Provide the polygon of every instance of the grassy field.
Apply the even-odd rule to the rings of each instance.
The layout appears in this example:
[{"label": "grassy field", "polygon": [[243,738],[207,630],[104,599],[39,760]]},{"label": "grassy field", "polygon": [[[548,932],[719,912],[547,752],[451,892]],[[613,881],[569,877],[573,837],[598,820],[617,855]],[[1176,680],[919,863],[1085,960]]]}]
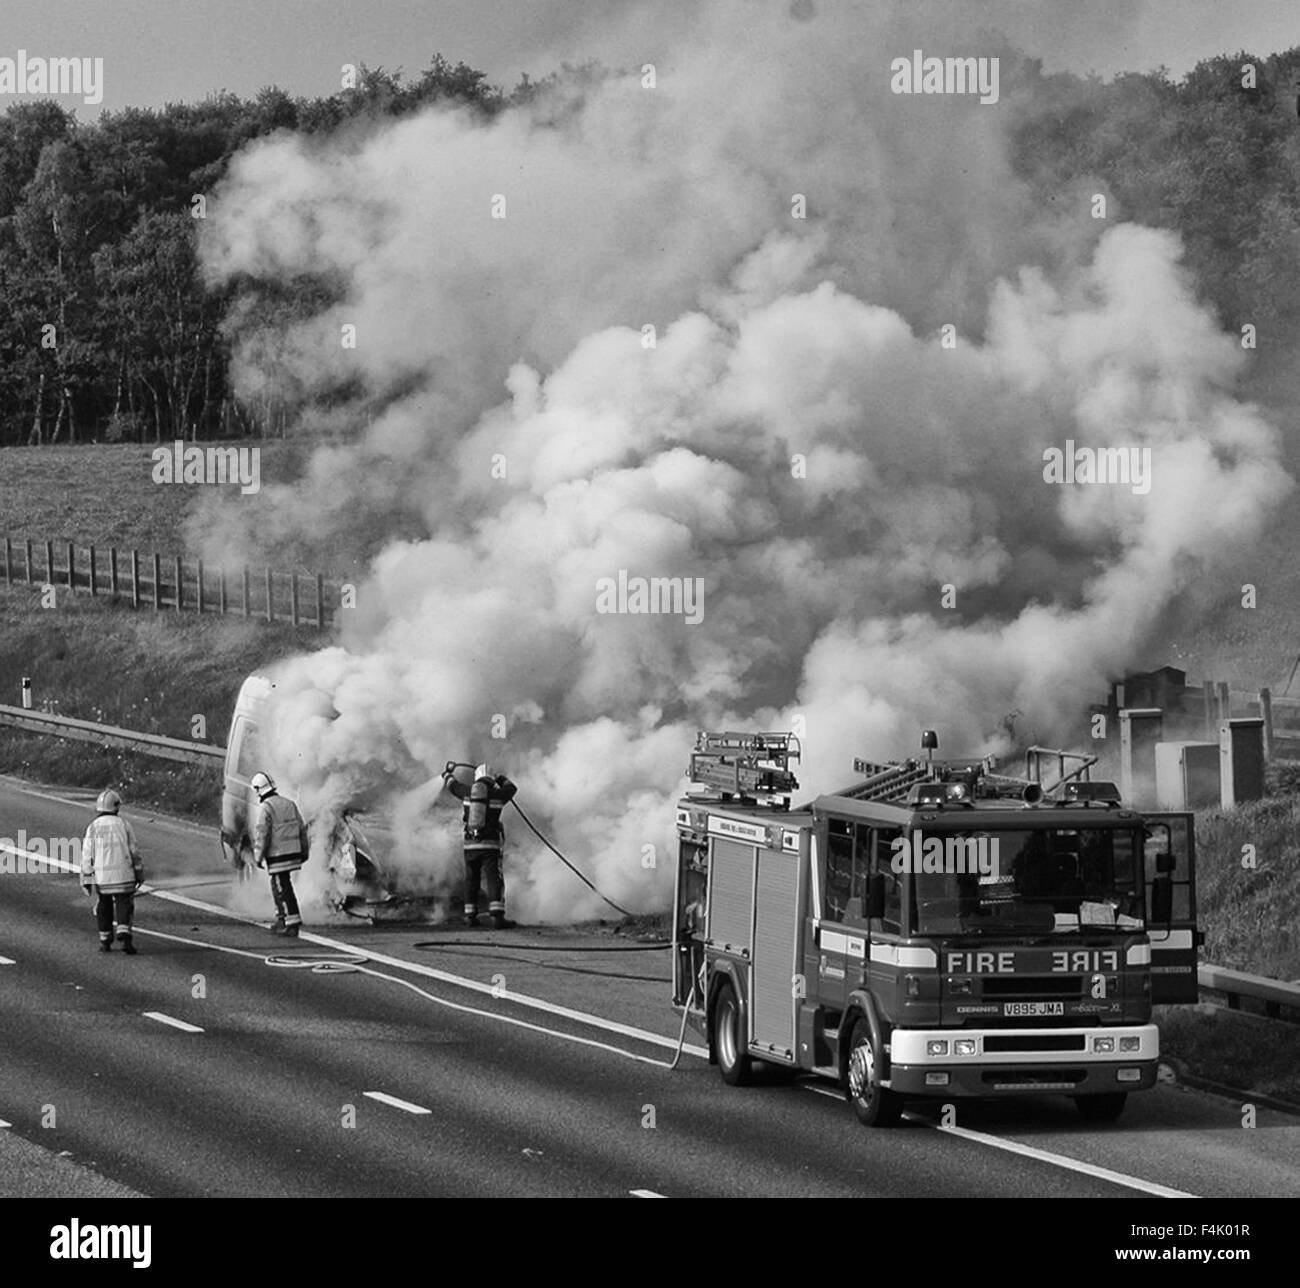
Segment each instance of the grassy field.
[{"label": "grassy field", "polygon": [[[152,447],[132,444],[0,449],[0,535],[38,540],[45,539],[172,553],[183,553],[182,525],[198,491],[197,487],[156,485],[152,480]],[[262,445],[263,479],[270,475],[278,458],[287,458],[292,450],[281,442]],[[246,501],[252,512],[260,498],[259,493]]]}]

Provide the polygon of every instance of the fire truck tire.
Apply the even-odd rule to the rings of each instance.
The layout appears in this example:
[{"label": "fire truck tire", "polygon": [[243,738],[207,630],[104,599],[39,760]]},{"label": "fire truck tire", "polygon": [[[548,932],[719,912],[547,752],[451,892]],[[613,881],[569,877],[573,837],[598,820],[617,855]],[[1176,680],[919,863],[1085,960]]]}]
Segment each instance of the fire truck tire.
[{"label": "fire truck tire", "polygon": [[880,1085],[881,1059],[866,1018],[860,1016],[855,1022],[851,1031],[846,1064],[846,1094],[860,1123],[870,1127],[886,1127],[894,1125],[899,1121],[903,1106],[903,1098]]},{"label": "fire truck tire", "polygon": [[1075,1103],[1084,1120],[1091,1123],[1113,1122],[1119,1117],[1125,1106],[1127,1095],[1123,1092],[1115,1092],[1095,1095],[1075,1097]]},{"label": "fire truck tire", "polygon": [[745,1029],[744,1014],[731,984],[723,983],[719,989],[713,1012],[713,1044],[719,1070],[724,1081],[731,1086],[746,1085],[752,1078],[752,1062],[745,1050]]}]

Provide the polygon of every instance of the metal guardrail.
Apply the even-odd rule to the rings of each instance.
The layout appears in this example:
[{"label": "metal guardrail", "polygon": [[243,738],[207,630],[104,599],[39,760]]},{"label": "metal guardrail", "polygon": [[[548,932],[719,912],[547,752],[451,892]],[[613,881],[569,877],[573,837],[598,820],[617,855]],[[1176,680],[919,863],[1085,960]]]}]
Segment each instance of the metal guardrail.
[{"label": "metal guardrail", "polygon": [[1229,1009],[1240,1010],[1243,997],[1263,1002],[1265,1017],[1282,1019],[1281,1011],[1285,1009],[1295,1013],[1296,1018],[1300,1020],[1300,985],[1270,979],[1210,964],[1198,965],[1199,988],[1227,995]]},{"label": "metal guardrail", "polygon": [[70,739],[129,749],[160,758],[188,763],[208,764],[225,759],[226,749],[222,747],[149,734],[24,708],[0,704],[0,724]]}]

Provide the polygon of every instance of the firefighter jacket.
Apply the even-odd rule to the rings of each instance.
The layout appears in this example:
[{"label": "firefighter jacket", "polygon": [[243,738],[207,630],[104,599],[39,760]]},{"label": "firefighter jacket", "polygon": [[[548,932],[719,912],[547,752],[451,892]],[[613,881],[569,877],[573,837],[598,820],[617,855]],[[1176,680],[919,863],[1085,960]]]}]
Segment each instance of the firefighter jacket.
[{"label": "firefighter jacket", "polygon": [[504,844],[505,834],[501,818],[502,810],[516,793],[518,787],[503,775],[498,775],[496,779],[481,778],[468,787],[451,777],[446,783],[454,796],[463,801],[464,851],[499,851]]},{"label": "firefighter jacket", "polygon": [[83,840],[81,862],[81,883],[97,885],[101,893],[112,894],[132,892],[143,875],[143,867],[134,832],[129,822],[114,813],[100,813],[89,824]]},{"label": "firefighter jacket", "polygon": [[306,860],[309,847],[306,823],[294,802],[273,793],[262,800],[258,806],[253,835],[253,850],[255,861],[271,874],[297,870]]}]

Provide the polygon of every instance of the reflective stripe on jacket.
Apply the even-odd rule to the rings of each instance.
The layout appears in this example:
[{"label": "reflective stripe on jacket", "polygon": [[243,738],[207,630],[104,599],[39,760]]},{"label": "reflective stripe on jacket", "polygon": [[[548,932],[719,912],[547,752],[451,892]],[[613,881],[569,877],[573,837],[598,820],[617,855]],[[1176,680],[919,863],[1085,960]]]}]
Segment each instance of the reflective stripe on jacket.
[{"label": "reflective stripe on jacket", "polygon": [[90,822],[83,840],[81,866],[82,882],[96,884],[103,893],[123,893],[133,890],[143,869],[136,838],[129,822],[114,813],[101,813]]},{"label": "reflective stripe on jacket", "polygon": [[308,840],[306,824],[295,803],[275,793],[260,802],[257,812],[253,838],[253,850],[255,859],[259,864],[264,863],[270,873],[294,870],[302,865],[308,854]]}]

